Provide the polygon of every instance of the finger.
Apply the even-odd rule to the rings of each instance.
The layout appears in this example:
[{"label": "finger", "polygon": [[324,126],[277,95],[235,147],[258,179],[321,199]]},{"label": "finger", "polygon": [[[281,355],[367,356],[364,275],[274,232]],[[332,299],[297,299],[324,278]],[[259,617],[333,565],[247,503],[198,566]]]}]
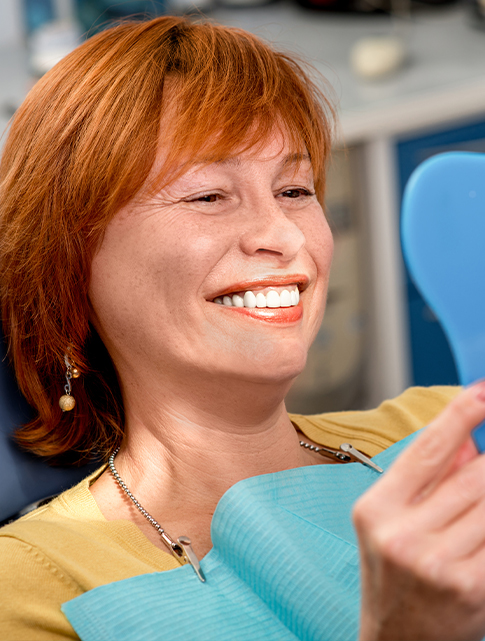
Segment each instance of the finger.
[{"label": "finger", "polygon": [[450,474],[454,473],[458,469],[467,463],[471,460],[477,457],[478,452],[474,442],[470,436],[460,447],[457,451],[454,459],[452,463],[448,472]]},{"label": "finger", "polygon": [[439,579],[438,572],[443,570],[442,565],[467,556],[480,547],[485,544],[485,472],[485,457],[476,457],[473,461],[459,470],[422,502],[402,507],[399,513],[389,518],[389,510],[380,514],[381,518],[370,517],[374,526],[378,524],[378,529],[374,531],[375,539],[389,558],[409,569],[416,568],[419,575],[432,581]]},{"label": "finger", "polygon": [[436,474],[432,482],[429,483],[419,494],[414,497],[413,502],[418,502],[423,500],[435,490],[440,484],[468,462],[478,457],[477,449],[471,437],[468,437],[466,441],[460,445],[453,458],[448,466],[443,466],[441,470]]},{"label": "finger", "polygon": [[427,531],[440,530],[457,519],[485,497],[485,457],[477,456],[472,460],[456,470],[445,479],[420,501],[413,504],[409,518],[412,519],[413,527],[420,531]]},{"label": "finger", "polygon": [[[485,419],[485,380],[461,392],[430,424],[400,456],[389,470],[371,491],[376,500],[380,498],[390,505],[386,506],[393,511],[398,510],[403,503],[411,503],[427,488],[433,485],[437,477],[442,477],[450,471],[455,462],[457,451],[469,438],[472,429]],[[392,496],[392,502],[387,498]]]},{"label": "finger", "polygon": [[455,604],[465,609],[467,616],[461,621],[470,628],[476,626],[477,632],[476,636],[463,636],[463,632],[453,638],[470,638],[483,639],[485,627],[485,610],[483,606],[485,599],[485,545],[481,545],[470,554],[457,560],[439,564],[434,568],[430,568],[431,572],[428,577],[431,583],[437,584],[442,588],[442,592],[454,595]]},{"label": "finger", "polygon": [[[466,557],[464,557],[454,563],[449,563],[449,572],[454,574],[455,578],[463,593],[467,592],[474,601],[476,602],[482,613],[485,613],[483,606],[485,599],[485,545],[481,545]],[[483,630],[481,638],[483,638]]]},{"label": "finger", "polygon": [[452,562],[460,559],[465,559],[479,551],[485,544],[485,529],[483,526],[485,519],[485,498],[476,503],[457,519],[442,530],[436,533],[434,538],[432,555],[436,565]]},{"label": "finger", "polygon": [[[472,438],[468,437],[466,441],[458,448],[448,468],[443,467],[442,471],[435,476],[434,486],[436,487],[459,469],[470,461],[478,457],[479,453]],[[434,489],[433,484],[429,484],[426,493],[431,493]],[[415,501],[420,500],[423,495],[415,498]]]},{"label": "finger", "polygon": [[480,457],[476,446],[472,438],[468,437],[464,443],[459,447],[448,467],[443,466],[441,472],[437,473],[433,482],[429,484],[426,490],[422,494],[417,496],[414,500],[420,500],[421,496],[431,492],[445,480],[454,473],[469,462]]}]

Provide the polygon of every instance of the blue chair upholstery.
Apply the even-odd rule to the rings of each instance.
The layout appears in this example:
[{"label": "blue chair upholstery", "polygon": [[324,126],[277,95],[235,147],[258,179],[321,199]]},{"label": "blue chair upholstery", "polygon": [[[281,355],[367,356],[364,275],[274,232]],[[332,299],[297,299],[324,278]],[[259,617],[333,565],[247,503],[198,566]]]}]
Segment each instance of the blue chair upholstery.
[{"label": "blue chair upholstery", "polygon": [[[422,163],[411,176],[404,194],[402,218],[402,238],[404,255],[411,275],[421,294],[440,321],[451,346],[461,383],[466,385],[485,376],[485,153],[451,152],[435,156]],[[473,435],[479,451],[485,451],[485,429],[478,428]]]},{"label": "blue chair upholstery", "polygon": [[10,519],[28,505],[41,499],[58,493],[75,484],[100,463],[79,467],[51,467],[43,460],[21,450],[12,439],[14,429],[26,421],[31,414],[31,410],[18,389],[13,373],[7,363],[5,346],[0,337],[0,522]]}]

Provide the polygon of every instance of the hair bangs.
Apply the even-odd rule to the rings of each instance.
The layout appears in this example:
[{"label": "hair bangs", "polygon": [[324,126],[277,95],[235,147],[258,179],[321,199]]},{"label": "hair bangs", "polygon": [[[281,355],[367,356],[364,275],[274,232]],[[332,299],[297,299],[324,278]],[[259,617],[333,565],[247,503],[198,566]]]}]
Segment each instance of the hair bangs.
[{"label": "hair bangs", "polygon": [[[220,161],[249,150],[258,151],[278,128],[295,154],[309,154],[312,164],[317,195],[323,200],[325,184],[325,167],[333,137],[334,110],[331,102],[310,78],[312,69],[301,61],[270,49],[256,37],[236,29],[220,31],[214,26],[209,39],[203,25],[205,38],[183,33],[178,35],[167,74],[166,100],[161,119],[160,142],[168,151],[154,181],[155,188],[161,188],[179,176],[190,163],[203,161],[207,163]],[[194,25],[190,28],[197,32],[199,25]]]}]

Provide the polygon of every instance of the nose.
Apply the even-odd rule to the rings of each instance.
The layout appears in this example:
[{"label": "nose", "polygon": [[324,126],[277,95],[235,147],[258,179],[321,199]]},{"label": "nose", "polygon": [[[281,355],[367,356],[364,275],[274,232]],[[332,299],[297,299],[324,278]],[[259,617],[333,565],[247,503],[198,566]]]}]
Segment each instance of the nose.
[{"label": "nose", "polygon": [[283,262],[290,262],[295,257],[305,244],[305,235],[298,226],[280,206],[277,199],[272,193],[266,197],[259,197],[248,204],[249,212],[247,218],[246,228],[240,238],[240,245],[243,252],[249,256],[264,255],[272,256]]}]

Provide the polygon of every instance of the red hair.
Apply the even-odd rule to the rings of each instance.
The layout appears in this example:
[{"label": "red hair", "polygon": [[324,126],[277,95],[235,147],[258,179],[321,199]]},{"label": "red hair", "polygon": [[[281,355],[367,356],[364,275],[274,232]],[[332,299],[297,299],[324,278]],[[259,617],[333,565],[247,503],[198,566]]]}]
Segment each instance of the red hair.
[{"label": "red hair", "polygon": [[[95,331],[90,325],[88,290],[91,261],[109,221],[144,185],[154,162],[159,141],[169,142],[171,151],[159,177],[163,182],[169,169],[200,152],[210,162],[259,145],[278,122],[297,151],[306,148],[312,160],[318,196],[323,200],[326,162],[330,151],[334,111],[331,104],[295,57],[276,51],[253,35],[243,31],[177,17],[164,17],[145,22],[128,22],[99,33],[67,56],[37,83],[15,115],[0,166],[0,220],[1,300],[3,325],[20,388],[37,413],[34,419],[17,431],[17,441],[24,447],[42,456],[57,457],[71,450],[87,456],[95,450],[105,455],[120,442],[123,432],[123,404],[113,364]],[[68,349],[81,377],[73,382],[76,409],[63,414],[57,403],[64,389],[64,355]],[[170,127],[160,131],[160,120],[166,109],[167,95],[175,100],[176,110],[171,109]],[[170,80],[170,91],[163,90],[166,78]]]}]

